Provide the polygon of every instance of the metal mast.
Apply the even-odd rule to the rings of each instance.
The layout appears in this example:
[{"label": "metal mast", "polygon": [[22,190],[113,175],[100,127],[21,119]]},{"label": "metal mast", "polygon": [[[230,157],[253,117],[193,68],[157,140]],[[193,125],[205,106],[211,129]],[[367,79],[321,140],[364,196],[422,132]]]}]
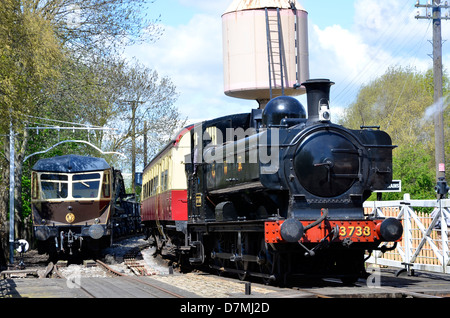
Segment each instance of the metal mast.
[{"label": "metal mast", "polygon": [[435,136],[435,150],[436,172],[436,178],[439,182],[440,179],[445,180],[445,149],[444,145],[445,141],[444,137],[443,102],[443,87],[442,56],[442,47],[441,24],[441,20],[449,20],[448,14],[443,18],[441,14],[441,9],[446,9],[450,8],[447,1],[442,5],[441,0],[432,0],[423,5],[417,0],[415,7],[426,9],[426,13],[423,17],[419,11],[415,19],[428,19],[433,21],[433,63],[434,85],[434,103],[436,107],[436,110],[434,114]]}]

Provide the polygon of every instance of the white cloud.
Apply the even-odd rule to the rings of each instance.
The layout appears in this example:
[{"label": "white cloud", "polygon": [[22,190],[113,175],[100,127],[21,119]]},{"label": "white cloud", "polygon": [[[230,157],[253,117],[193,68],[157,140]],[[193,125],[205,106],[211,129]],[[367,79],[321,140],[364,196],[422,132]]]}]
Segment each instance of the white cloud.
[{"label": "white cloud", "polygon": [[368,83],[385,73],[388,67],[399,65],[415,67],[418,71],[425,71],[433,65],[427,54],[431,52],[432,48],[428,41],[432,37],[431,29],[427,24],[414,18],[416,11],[411,1],[399,0],[388,1],[368,0],[355,0],[355,15],[352,29],[345,29],[338,25],[333,25],[321,29],[317,26],[310,27],[310,69],[312,77],[326,77],[336,82],[336,86],[332,90],[332,102],[336,103],[338,107],[344,108],[355,99],[357,93],[361,86]]},{"label": "white cloud", "polygon": [[357,76],[359,69],[357,61],[363,62],[367,60],[368,46],[356,35],[338,25],[334,25],[321,30],[316,26],[313,27],[313,36],[310,37],[310,41],[311,73],[319,77],[332,75],[342,77],[342,75],[349,77]]},{"label": "white cloud", "polygon": [[[321,28],[311,24],[309,29],[310,69],[311,77],[320,78],[329,78],[337,83],[332,89],[332,101],[339,113],[354,100],[361,86],[382,75],[392,65],[413,66],[422,71],[431,67],[432,62],[426,53],[431,53],[432,48],[428,41],[432,35],[431,29],[425,21],[414,19],[416,10],[410,0],[393,0],[389,1],[369,0],[354,0],[355,14],[351,28],[344,28],[338,24]],[[256,102],[242,100],[226,97],[223,92],[222,25],[221,16],[230,3],[230,0],[178,0],[182,6],[194,8],[199,12],[187,23],[176,27],[164,26],[165,32],[161,39],[154,43],[134,47],[127,51],[127,56],[136,56],[141,62],[154,69],[162,76],[169,76],[178,88],[180,95],[177,105],[180,111],[192,120],[212,118],[228,114],[248,111],[256,106]],[[450,26],[443,29],[443,39],[450,39]],[[444,62],[450,60],[450,56],[444,51]],[[305,100],[302,96],[301,100],[305,105]]]},{"label": "white cloud", "polygon": [[199,14],[194,16],[188,24],[176,27],[164,26],[165,31],[160,40],[155,43],[134,47],[127,51],[127,56],[136,56],[141,62],[154,69],[162,76],[169,76],[177,87],[180,95],[177,105],[184,116],[188,116],[191,121],[195,120],[218,117],[233,112],[239,112],[248,111],[254,105],[250,101],[248,109],[242,110],[242,101],[226,97],[223,92],[222,24],[220,16],[203,14]]},{"label": "white cloud", "polygon": [[206,12],[212,14],[217,15],[220,17],[230,4],[232,2],[229,0],[213,0],[215,1],[207,0],[179,0],[180,4],[189,7],[193,7],[200,11],[201,12]]}]

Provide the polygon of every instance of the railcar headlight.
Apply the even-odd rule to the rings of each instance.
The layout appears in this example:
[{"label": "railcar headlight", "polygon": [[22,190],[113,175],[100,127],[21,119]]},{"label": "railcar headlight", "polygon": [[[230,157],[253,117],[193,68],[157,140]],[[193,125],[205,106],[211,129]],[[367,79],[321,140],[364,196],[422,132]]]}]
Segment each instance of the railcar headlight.
[{"label": "railcar headlight", "polygon": [[36,239],[40,240],[41,241],[46,241],[50,236],[50,231],[48,227],[46,226],[38,226],[34,228],[35,232],[34,234],[35,234]]},{"label": "railcar headlight", "polygon": [[99,239],[104,235],[104,231],[103,226],[102,226],[98,224],[93,224],[95,225],[90,226],[88,232],[89,236],[94,239]]}]

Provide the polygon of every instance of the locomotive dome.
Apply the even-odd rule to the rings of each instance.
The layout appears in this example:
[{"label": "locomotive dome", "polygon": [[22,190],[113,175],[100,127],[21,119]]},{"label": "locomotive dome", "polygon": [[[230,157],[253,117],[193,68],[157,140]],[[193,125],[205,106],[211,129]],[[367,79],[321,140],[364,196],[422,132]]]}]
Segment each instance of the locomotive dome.
[{"label": "locomotive dome", "polygon": [[305,109],[301,103],[296,99],[292,97],[288,96],[281,96],[273,99],[268,103],[263,111],[262,118],[263,125],[267,127],[271,126],[280,125],[282,124],[282,120],[286,118],[296,119],[302,119],[306,118],[306,113]]}]

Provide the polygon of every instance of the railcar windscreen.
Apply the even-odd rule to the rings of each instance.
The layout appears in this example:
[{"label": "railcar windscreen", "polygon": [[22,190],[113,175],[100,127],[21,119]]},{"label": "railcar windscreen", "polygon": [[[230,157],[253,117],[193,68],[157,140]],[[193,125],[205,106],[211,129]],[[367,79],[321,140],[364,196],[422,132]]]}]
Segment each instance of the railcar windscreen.
[{"label": "railcar windscreen", "polygon": [[68,194],[68,175],[52,174],[41,174],[41,191],[42,199],[58,199],[62,198],[63,199],[67,198]]},{"label": "railcar windscreen", "polygon": [[[71,174],[64,174],[42,173],[40,176],[40,199],[44,200],[73,199],[89,199],[98,198],[100,186],[102,178],[102,173]],[[108,197],[110,190],[104,190],[104,196]],[[109,187],[109,179],[107,178],[105,181]]]},{"label": "railcar windscreen", "polygon": [[100,173],[90,173],[92,174],[87,174],[73,175],[72,192],[72,196],[75,198],[97,198],[99,190],[100,182]]}]

